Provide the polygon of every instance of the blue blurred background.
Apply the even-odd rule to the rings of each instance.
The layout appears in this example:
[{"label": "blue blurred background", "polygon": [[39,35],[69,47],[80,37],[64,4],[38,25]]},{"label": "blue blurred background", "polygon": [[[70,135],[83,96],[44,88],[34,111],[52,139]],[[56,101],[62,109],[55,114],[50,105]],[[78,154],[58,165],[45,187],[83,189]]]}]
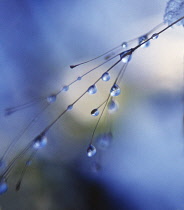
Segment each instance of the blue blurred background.
[{"label": "blue blurred background", "polygon": [[[40,210],[53,209],[74,210],[120,209],[184,209],[184,149],[182,132],[183,104],[182,100],[183,90],[184,52],[183,28],[175,27],[160,35],[159,39],[152,41],[150,47],[146,49],[139,49],[133,56],[122,82],[122,93],[118,100],[119,106],[118,112],[112,115],[106,115],[100,124],[96,134],[104,131],[112,125],[113,141],[108,149],[104,151],[98,150],[96,157],[89,159],[86,155],[86,151],[96,120],[90,116],[90,111],[102,102],[110,87],[109,83],[99,86],[98,94],[91,96],[87,95],[48,132],[48,145],[36,155],[24,178],[20,192],[16,193],[14,189],[26,156],[17,165],[9,180],[9,191],[0,198],[0,209],[24,209],[29,210],[36,209]],[[50,94],[57,92],[61,87],[68,84],[83,73],[95,66],[99,62],[94,62],[79,68],[71,70],[69,65],[90,59],[126,41],[139,36],[145,33],[163,21],[164,10],[166,5],[166,1],[105,0],[81,1],[70,0],[36,1],[27,0],[11,1],[2,0],[0,4],[0,85],[1,108],[0,151],[3,154],[9,142],[44,108],[44,101],[10,116],[4,116],[4,108],[15,106],[39,97],[46,97]],[[57,102],[44,111],[37,121],[20,140],[13,149],[7,158],[7,162],[57,116],[95,81],[108,66],[104,65],[101,69],[73,85],[68,92],[62,93]],[[100,165],[101,170],[97,171],[93,169],[94,164]],[[117,75],[118,66],[112,74]]]}]

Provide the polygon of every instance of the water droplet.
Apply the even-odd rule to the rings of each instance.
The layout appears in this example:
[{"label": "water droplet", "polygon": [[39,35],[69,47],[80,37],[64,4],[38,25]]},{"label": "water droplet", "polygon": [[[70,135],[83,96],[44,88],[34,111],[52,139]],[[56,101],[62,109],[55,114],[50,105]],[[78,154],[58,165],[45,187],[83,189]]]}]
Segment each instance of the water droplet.
[{"label": "water droplet", "polygon": [[77,80],[81,80],[82,78],[80,75],[77,79]]},{"label": "water droplet", "polygon": [[67,85],[63,87],[61,91],[65,92],[69,90],[69,85],[68,87]]},{"label": "water droplet", "polygon": [[122,51],[124,52],[120,53],[120,58],[123,63],[127,63],[130,62],[130,61],[132,57],[132,51],[130,50],[126,50],[128,51]]},{"label": "water droplet", "polygon": [[47,102],[50,103],[50,104],[55,102],[57,98],[58,97],[54,94],[47,97]]},{"label": "water droplet", "polygon": [[26,166],[29,166],[33,163],[31,162],[33,161],[29,160],[27,161],[26,162]]},{"label": "water droplet", "polygon": [[96,153],[96,149],[91,143],[87,149],[87,156],[90,157],[94,156]]},{"label": "water droplet", "polygon": [[110,145],[112,141],[112,137],[113,139],[112,134],[113,133],[110,132],[102,134],[97,137],[96,142],[98,146],[98,148],[103,150],[107,149]]},{"label": "water droplet", "polygon": [[1,159],[0,162],[0,174],[3,173],[7,165],[5,161],[6,160]]},{"label": "water droplet", "polygon": [[109,81],[110,79],[110,74],[107,72],[105,72],[101,77],[102,80],[105,81]]},{"label": "water droplet", "polygon": [[154,40],[158,38],[159,36],[160,35],[156,33],[152,35],[152,39]]},{"label": "water droplet", "polygon": [[119,107],[117,101],[113,100],[111,100],[108,105],[108,111],[111,113],[117,111]]},{"label": "water droplet", "polygon": [[8,185],[7,185],[6,181],[2,180],[0,182],[0,195],[4,194],[8,189]]},{"label": "water droplet", "polygon": [[89,87],[87,91],[89,94],[95,94],[97,91],[97,89],[95,85],[93,85]]},{"label": "water droplet", "polygon": [[69,111],[73,109],[73,105],[72,104],[68,106],[67,109]]},{"label": "water droplet", "polygon": [[91,115],[94,116],[98,116],[99,114],[99,110],[98,109],[94,109],[91,111]]},{"label": "water droplet", "polygon": [[[150,41],[145,42],[148,38],[148,36],[146,35],[144,35],[138,38],[138,43],[143,45],[140,46],[144,48],[149,47],[150,43]],[[141,43],[146,42],[143,44]]]},{"label": "water droplet", "polygon": [[46,147],[47,141],[47,137],[45,135],[41,134],[42,135],[37,136],[34,140],[33,148],[35,149],[39,149],[44,147],[45,145]]},{"label": "water droplet", "polygon": [[128,47],[128,43],[127,42],[123,42],[121,46],[122,46],[123,49],[126,49]]},{"label": "water droplet", "polygon": [[110,92],[111,96],[116,96],[120,95],[121,90],[120,89],[118,85],[116,84],[114,84],[111,88]]}]

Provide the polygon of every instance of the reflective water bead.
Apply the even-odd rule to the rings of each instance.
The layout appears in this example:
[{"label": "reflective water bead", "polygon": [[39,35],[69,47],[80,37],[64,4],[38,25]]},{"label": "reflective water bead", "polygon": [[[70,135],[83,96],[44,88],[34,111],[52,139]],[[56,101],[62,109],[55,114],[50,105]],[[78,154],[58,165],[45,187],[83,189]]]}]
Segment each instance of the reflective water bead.
[{"label": "reflective water bead", "polygon": [[87,156],[90,157],[94,156],[96,153],[96,149],[91,143],[87,149]]},{"label": "reflective water bead", "polygon": [[109,147],[112,141],[112,137],[113,139],[112,134],[113,133],[109,132],[107,133],[106,133],[99,135],[96,141],[97,144],[99,149],[105,150],[106,149]]},{"label": "reflective water bead", "polygon": [[7,185],[6,181],[2,180],[0,182],[0,195],[4,194],[8,189],[8,185]]},{"label": "reflective water bead", "polygon": [[54,93],[53,95],[48,96],[47,98],[47,102],[50,103],[54,103],[56,101],[57,97]]},{"label": "reflective water bead", "polygon": [[68,91],[69,89],[69,85],[68,87],[67,85],[63,87],[62,90],[64,92]]},{"label": "reflective water bead", "polygon": [[109,112],[114,112],[118,110],[118,105],[117,101],[113,100],[111,100],[108,105],[108,108]]},{"label": "reflective water bead", "polygon": [[152,38],[153,40],[158,38],[159,36],[160,35],[156,33],[152,35]]},{"label": "reflective water bead", "polygon": [[89,87],[87,91],[89,94],[95,94],[97,91],[97,89],[95,85],[93,85]]},{"label": "reflective water bead", "polygon": [[[144,48],[149,47],[150,43],[150,41],[145,42],[148,38],[148,36],[146,35],[144,35],[138,38],[138,43],[143,45],[140,46]],[[146,42],[143,44],[141,43]]]},{"label": "reflective water bead", "polygon": [[73,105],[72,104],[68,106],[67,109],[69,111],[73,109]]},{"label": "reflective water bead", "polygon": [[122,51],[124,52],[120,53],[120,58],[123,63],[127,63],[130,62],[130,61],[132,57],[132,51],[130,50],[126,50],[128,51]]},{"label": "reflective water bead", "polygon": [[111,88],[110,92],[111,96],[116,96],[120,95],[121,90],[120,89],[118,85],[116,84],[114,84]]},{"label": "reflective water bead", "polygon": [[77,79],[77,80],[81,80],[82,78],[80,75]]},{"label": "reflective water bead", "polygon": [[107,72],[105,72],[101,77],[102,80],[105,81],[109,81],[110,79],[110,74]]},{"label": "reflective water bead", "polygon": [[122,46],[123,49],[126,49],[128,47],[128,43],[127,42],[123,42],[121,46]]},{"label": "reflective water bead", "polygon": [[91,111],[91,115],[94,116],[98,116],[99,114],[99,110],[98,109],[94,109]]},{"label": "reflective water bead", "polygon": [[39,149],[44,147],[45,145],[46,147],[47,141],[47,137],[46,136],[42,134],[42,135],[37,136],[34,140],[33,148],[35,149]]}]

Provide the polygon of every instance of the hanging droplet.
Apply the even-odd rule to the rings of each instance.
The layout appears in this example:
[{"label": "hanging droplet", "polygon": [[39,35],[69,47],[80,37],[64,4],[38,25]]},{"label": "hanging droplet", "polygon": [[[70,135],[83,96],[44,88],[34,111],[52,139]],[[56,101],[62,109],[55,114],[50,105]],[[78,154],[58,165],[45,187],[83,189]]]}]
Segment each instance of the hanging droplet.
[{"label": "hanging droplet", "polygon": [[50,104],[55,102],[57,98],[58,97],[54,94],[47,97],[47,102]]},{"label": "hanging droplet", "polygon": [[67,85],[63,87],[61,91],[66,92],[69,90],[69,85],[68,87]]},{"label": "hanging droplet", "polygon": [[7,185],[6,181],[2,180],[0,182],[0,195],[4,194],[8,189],[8,185]]},{"label": "hanging droplet", "polygon": [[67,109],[69,111],[73,109],[73,105],[72,104],[68,106]]},{"label": "hanging droplet", "polygon": [[159,36],[160,35],[156,33],[152,35],[152,39],[154,40],[158,38]]},{"label": "hanging droplet", "polygon": [[120,89],[118,85],[116,84],[114,84],[111,88],[110,92],[111,96],[116,96],[120,95],[121,90]]},{"label": "hanging droplet", "polygon": [[47,137],[45,135],[41,134],[42,135],[37,136],[34,140],[33,148],[35,149],[39,149],[44,147],[45,145],[46,147],[47,141]]},{"label": "hanging droplet", "polygon": [[119,107],[118,108],[118,104],[117,101],[113,100],[111,100],[108,105],[108,111],[111,113],[117,111]]},{"label": "hanging droplet", "polygon": [[105,81],[109,81],[110,79],[110,74],[107,72],[105,72],[101,77],[102,80]]},{"label": "hanging droplet", "polygon": [[123,42],[121,45],[123,49],[126,49],[128,47],[128,43],[127,42]]},{"label": "hanging droplet", "polygon": [[130,61],[132,57],[132,50],[128,50],[126,51],[122,51],[124,52],[120,53],[120,58],[123,63],[127,63],[130,62]]},{"label": "hanging droplet", "polygon": [[94,156],[96,153],[96,149],[91,143],[87,149],[87,156],[90,157]]},{"label": "hanging droplet", "polygon": [[76,79],[80,81],[82,78],[81,76],[80,76]]},{"label": "hanging droplet", "polygon": [[105,133],[98,136],[96,140],[96,144],[98,145],[98,148],[103,150],[107,149],[110,145],[112,141],[113,137],[112,138],[112,133],[110,132],[106,133]]},{"label": "hanging droplet", "polygon": [[98,116],[99,114],[99,110],[98,109],[94,109],[91,111],[91,115],[94,116]]},{"label": "hanging droplet", "polygon": [[93,85],[89,87],[87,91],[89,94],[95,94],[97,91],[97,89],[95,85]]},{"label": "hanging droplet", "polygon": [[[144,48],[149,47],[150,43],[150,41],[145,42],[148,38],[148,36],[146,35],[144,35],[138,38],[138,43],[143,45],[140,46]],[[141,43],[146,42],[143,44]]]}]

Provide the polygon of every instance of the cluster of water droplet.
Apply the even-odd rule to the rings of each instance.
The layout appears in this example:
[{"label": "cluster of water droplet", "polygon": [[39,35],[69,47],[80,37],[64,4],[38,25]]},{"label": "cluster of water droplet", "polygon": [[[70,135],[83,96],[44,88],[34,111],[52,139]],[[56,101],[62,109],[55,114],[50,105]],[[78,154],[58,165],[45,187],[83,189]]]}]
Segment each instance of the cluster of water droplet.
[{"label": "cluster of water droplet", "polygon": [[[138,44],[142,44],[141,47],[144,47],[144,48],[149,47],[150,44],[150,41],[145,41],[148,40],[148,37],[147,34],[140,37],[138,38]],[[142,43],[143,43],[143,44]]]},{"label": "cluster of water droplet", "polygon": [[[169,1],[168,2],[165,10],[164,21],[166,23],[171,24],[176,21],[184,15],[184,0],[171,0]],[[184,19],[183,19],[177,23],[179,25],[183,25],[184,27]]]}]

